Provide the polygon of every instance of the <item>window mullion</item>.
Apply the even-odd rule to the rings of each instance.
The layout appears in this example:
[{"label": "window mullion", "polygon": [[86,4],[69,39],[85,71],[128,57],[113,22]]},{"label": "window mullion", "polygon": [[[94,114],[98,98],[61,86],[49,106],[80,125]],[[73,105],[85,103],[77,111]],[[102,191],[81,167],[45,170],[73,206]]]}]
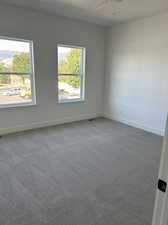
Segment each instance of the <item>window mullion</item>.
[{"label": "window mullion", "polygon": [[82,76],[84,74],[58,74],[58,76]]},{"label": "window mullion", "polygon": [[0,75],[32,75],[32,72],[26,73],[28,72],[24,73],[26,72],[0,72]]}]

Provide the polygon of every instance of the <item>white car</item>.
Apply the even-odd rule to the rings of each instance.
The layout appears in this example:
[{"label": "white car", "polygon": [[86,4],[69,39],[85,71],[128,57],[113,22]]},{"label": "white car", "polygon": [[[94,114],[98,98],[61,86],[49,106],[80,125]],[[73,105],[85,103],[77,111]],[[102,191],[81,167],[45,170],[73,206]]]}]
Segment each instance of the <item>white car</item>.
[{"label": "white car", "polygon": [[11,88],[3,92],[3,95],[6,96],[11,96],[20,95],[20,94],[22,90],[23,89],[19,87],[17,88]]}]

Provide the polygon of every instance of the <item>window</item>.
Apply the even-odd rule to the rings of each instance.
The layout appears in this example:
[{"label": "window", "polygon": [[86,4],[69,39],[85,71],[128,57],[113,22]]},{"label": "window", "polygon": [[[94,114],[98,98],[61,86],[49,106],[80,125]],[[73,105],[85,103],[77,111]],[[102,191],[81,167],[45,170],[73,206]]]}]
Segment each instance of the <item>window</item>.
[{"label": "window", "polygon": [[32,41],[28,41],[9,38],[0,37],[0,108],[7,107],[12,107],[26,105],[30,105],[35,104],[34,78],[33,55],[33,45]]},{"label": "window", "polygon": [[80,101],[84,100],[85,72],[85,48],[80,47],[76,47],[61,45],[59,45],[58,48],[58,98],[59,102],[71,102]]}]

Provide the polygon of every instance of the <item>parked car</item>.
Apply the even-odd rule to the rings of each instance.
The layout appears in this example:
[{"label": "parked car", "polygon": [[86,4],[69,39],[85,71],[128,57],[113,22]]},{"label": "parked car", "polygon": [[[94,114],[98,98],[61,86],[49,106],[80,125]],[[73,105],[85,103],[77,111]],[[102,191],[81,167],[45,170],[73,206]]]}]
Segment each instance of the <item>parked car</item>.
[{"label": "parked car", "polygon": [[9,96],[13,96],[20,95],[20,93],[21,93],[23,89],[20,87],[16,87],[18,88],[10,88],[2,93],[4,94],[2,95]]}]

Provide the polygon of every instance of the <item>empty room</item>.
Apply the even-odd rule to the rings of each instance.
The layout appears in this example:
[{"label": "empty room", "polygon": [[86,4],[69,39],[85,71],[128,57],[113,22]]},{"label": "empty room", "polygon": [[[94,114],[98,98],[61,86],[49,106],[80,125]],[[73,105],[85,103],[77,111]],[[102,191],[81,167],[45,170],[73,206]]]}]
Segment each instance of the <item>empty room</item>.
[{"label": "empty room", "polygon": [[168,146],[168,134],[165,134],[168,109],[168,24],[168,0],[91,0],[0,0],[0,225],[167,225],[168,220],[167,216],[168,200],[167,190]]}]

